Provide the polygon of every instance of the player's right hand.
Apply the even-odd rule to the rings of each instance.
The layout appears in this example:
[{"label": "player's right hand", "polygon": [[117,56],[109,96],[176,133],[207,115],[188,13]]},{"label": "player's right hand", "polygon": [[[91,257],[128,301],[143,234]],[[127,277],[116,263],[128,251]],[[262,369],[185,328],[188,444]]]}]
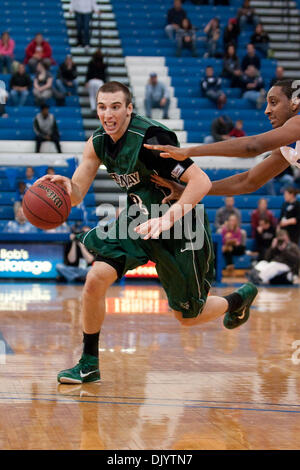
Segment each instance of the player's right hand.
[{"label": "player's right hand", "polygon": [[72,186],[71,179],[67,177],[60,175],[44,175],[44,176],[38,179],[35,183],[35,184],[45,182],[51,182],[63,187],[66,192],[67,192],[69,196],[71,196],[72,190]]},{"label": "player's right hand", "polygon": [[144,145],[147,149],[161,151],[160,156],[164,158],[172,158],[179,161],[182,161],[188,158],[188,148],[179,148],[175,146],[167,145],[158,145],[144,144]]}]

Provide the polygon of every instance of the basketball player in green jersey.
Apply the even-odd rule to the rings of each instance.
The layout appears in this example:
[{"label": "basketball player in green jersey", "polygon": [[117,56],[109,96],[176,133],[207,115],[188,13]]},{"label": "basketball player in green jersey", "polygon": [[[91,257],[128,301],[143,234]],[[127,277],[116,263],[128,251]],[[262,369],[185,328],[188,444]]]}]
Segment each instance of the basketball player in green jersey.
[{"label": "basketball player in green jersey", "polygon": [[[81,162],[71,179],[58,175],[47,175],[41,179],[62,184],[70,195],[73,207],[82,201],[95,177],[101,162],[105,165],[111,176],[127,194],[128,209],[122,210],[116,222],[103,237],[99,227],[79,236],[82,243],[98,257],[88,274],[84,287],[82,300],[83,318],[83,354],[77,365],[58,374],[58,382],[63,383],[79,383],[100,381],[100,373],[98,360],[99,336],[105,313],[105,297],[107,289],[128,270],[144,264],[149,260],[154,261],[161,282],[166,292],[170,306],[175,316],[183,325],[192,326],[210,321],[224,315],[224,326],[230,329],[240,326],[248,319],[250,306],[257,294],[256,286],[248,283],[226,297],[208,296],[214,273],[213,247],[208,222],[206,216],[201,220],[195,209],[197,204],[210,190],[211,182],[205,173],[189,159],[180,165],[176,160],[161,159],[157,153],[144,148],[143,143],[173,144],[178,145],[176,135],[167,128],[154,121],[134,114],[130,93],[127,87],[117,82],[110,82],[100,88],[97,97],[97,111],[101,124],[86,144]],[[176,204],[170,204],[160,217],[150,217],[153,205],[160,204],[166,194],[151,181],[151,175],[155,172],[161,176],[181,181],[187,185]],[[192,237],[184,234],[180,237],[175,238],[175,227],[178,222],[185,226],[186,213],[192,209],[192,230],[198,224],[202,226],[203,243],[200,248],[195,247]],[[138,209],[142,216],[128,236],[124,237],[123,228],[129,228],[137,212],[131,209]]]},{"label": "basketball player in green jersey", "polygon": [[[300,139],[300,109],[299,88],[300,82],[289,79],[278,81],[267,93],[267,104],[265,112],[271,123],[273,130],[257,135],[245,137],[209,144],[180,149],[174,146],[144,145],[149,149],[160,151],[162,157],[175,159],[182,162],[192,156],[206,156],[211,155],[216,156],[243,157],[247,158],[256,156],[268,151],[272,151],[271,155],[248,171],[217,181],[213,182],[209,195],[236,195],[254,192],[268,181],[284,171],[292,163],[296,163],[300,159],[300,155],[293,154],[287,146],[293,144]],[[179,186],[175,188],[181,193]]]}]

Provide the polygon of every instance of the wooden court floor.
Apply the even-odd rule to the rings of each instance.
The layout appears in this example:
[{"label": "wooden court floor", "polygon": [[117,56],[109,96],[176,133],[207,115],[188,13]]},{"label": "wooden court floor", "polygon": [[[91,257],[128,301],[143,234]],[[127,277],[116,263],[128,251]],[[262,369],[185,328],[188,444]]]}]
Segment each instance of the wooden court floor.
[{"label": "wooden court floor", "polygon": [[[0,449],[165,449],[300,449],[300,288],[260,288],[249,322],[237,330],[229,331],[224,328],[221,319],[202,327],[184,328],[169,314],[165,294],[158,285],[127,284],[114,286],[110,289],[107,301],[107,318],[101,334],[100,350],[102,383],[78,386],[58,385],[56,381],[57,372],[76,363],[81,353],[80,301],[82,285],[68,285],[17,283],[0,283],[0,378]],[[213,289],[214,293],[225,294],[234,289],[231,285]]]}]

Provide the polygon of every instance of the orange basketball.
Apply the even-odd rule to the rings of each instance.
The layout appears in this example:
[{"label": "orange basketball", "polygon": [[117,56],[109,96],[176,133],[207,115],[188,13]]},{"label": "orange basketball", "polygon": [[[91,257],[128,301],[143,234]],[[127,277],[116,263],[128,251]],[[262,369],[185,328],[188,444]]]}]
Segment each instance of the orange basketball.
[{"label": "orange basketball", "polygon": [[69,196],[63,187],[48,181],[33,184],[25,193],[22,204],[24,214],[30,223],[41,229],[52,229],[57,227],[67,220],[71,210],[71,201]]}]

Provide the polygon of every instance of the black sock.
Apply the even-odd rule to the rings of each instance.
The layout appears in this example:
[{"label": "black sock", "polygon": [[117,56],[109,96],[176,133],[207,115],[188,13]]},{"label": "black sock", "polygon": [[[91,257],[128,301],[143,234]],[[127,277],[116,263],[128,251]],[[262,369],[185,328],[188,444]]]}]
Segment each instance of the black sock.
[{"label": "black sock", "polygon": [[98,333],[92,334],[88,334],[83,332],[83,342],[84,346],[83,349],[83,353],[86,354],[94,356],[98,358],[99,356],[99,340],[100,330]]},{"label": "black sock", "polygon": [[228,312],[230,313],[235,311],[241,307],[243,301],[242,296],[235,292],[232,293],[226,296],[224,296],[224,299],[226,299],[228,303]]}]

